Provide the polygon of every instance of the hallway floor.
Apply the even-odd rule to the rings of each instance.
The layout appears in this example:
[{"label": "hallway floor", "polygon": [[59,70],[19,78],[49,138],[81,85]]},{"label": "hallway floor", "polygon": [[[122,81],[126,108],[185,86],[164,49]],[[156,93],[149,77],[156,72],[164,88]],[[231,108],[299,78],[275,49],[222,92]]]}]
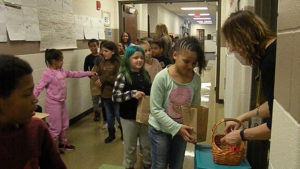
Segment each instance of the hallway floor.
[{"label": "hallway floor", "polygon": [[[99,169],[101,166],[101,169],[116,169],[119,167],[108,167],[108,165],[122,166],[123,154],[123,144],[121,139],[119,129],[116,133],[116,138],[113,142],[109,144],[105,144],[104,140],[108,135],[107,129],[101,129],[102,122],[93,122],[93,114],[89,114],[89,115],[83,118],[71,126],[67,131],[67,137],[69,142],[76,146],[76,150],[70,151],[66,151],[62,156],[63,160],[69,169]],[[220,119],[224,118],[224,113],[223,104],[219,104],[215,103],[215,93],[214,89],[215,79],[215,60],[210,60],[208,63],[207,69],[201,77],[202,81],[201,100],[202,100],[201,105],[209,108],[208,127],[207,134],[207,138],[205,142],[201,142],[200,144],[210,144],[211,138],[211,130],[214,124]],[[194,169],[194,145],[188,143],[185,155],[184,169]],[[141,159],[139,155],[136,165],[135,169],[141,169]],[[222,132],[222,127],[220,126],[217,131],[220,133]]]}]

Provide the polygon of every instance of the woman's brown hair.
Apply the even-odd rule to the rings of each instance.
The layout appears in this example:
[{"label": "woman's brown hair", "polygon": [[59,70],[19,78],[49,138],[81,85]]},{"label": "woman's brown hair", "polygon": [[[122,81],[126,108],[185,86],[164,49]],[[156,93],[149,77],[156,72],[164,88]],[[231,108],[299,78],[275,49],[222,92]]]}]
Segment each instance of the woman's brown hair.
[{"label": "woman's brown hair", "polygon": [[233,48],[237,49],[241,49],[245,53],[243,57],[245,57],[249,64],[253,65],[258,62],[264,54],[266,46],[269,40],[277,36],[267,26],[264,21],[251,11],[244,11],[239,11],[231,14],[229,18],[227,19],[222,27],[222,32],[226,40]]}]

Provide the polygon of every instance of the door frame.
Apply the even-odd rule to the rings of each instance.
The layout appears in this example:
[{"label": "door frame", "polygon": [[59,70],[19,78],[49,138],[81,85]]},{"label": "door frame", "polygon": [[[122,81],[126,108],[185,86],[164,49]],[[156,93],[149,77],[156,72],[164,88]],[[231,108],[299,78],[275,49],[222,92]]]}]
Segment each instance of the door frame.
[{"label": "door frame", "polygon": [[[118,2],[119,12],[119,38],[124,30],[123,11],[123,6],[127,4],[140,4],[159,3],[177,3],[197,2],[218,2],[218,17],[217,40],[217,65],[216,80],[216,84],[215,88],[216,92],[216,102],[219,103],[224,103],[224,101],[223,99],[219,99],[219,95],[220,79],[219,81],[220,75],[220,55],[221,39],[220,41],[221,35],[220,37],[221,29],[221,0],[133,0],[129,1],[123,0],[125,1],[120,1]],[[151,32],[148,32],[148,36],[150,33]]]}]

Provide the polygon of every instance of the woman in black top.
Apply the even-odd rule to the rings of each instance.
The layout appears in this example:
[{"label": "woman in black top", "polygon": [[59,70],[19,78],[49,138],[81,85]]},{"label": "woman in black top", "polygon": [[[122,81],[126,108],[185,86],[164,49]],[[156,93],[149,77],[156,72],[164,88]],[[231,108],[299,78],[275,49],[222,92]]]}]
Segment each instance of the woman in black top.
[{"label": "woman in black top", "polygon": [[237,52],[252,65],[257,64],[261,72],[262,91],[267,100],[267,101],[258,107],[237,117],[237,119],[243,122],[249,120],[253,117],[258,116],[266,119],[264,123],[256,127],[250,128],[243,130],[236,130],[241,126],[237,123],[233,122],[228,122],[226,125],[225,132],[229,133],[220,141],[224,141],[229,144],[234,145],[238,144],[243,140],[269,140],[271,133],[271,123],[274,93],[275,62],[276,60],[276,35],[270,31],[261,18],[249,11],[239,11],[231,14],[222,27],[222,33],[223,33],[231,51]]}]

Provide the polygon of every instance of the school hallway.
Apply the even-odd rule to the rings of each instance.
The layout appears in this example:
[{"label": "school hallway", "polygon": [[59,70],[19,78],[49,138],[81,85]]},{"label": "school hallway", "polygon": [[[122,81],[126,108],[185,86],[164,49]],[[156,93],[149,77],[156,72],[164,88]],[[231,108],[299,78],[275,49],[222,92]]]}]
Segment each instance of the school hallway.
[{"label": "school hallway", "polygon": [[[120,130],[117,130],[116,134],[116,138],[113,142],[109,144],[105,144],[104,140],[108,135],[107,129],[101,129],[102,122],[93,122],[93,114],[91,113],[75,123],[67,130],[67,135],[69,142],[76,146],[76,150],[69,151],[65,150],[65,154],[61,155],[63,160],[69,169],[118,169],[117,165],[122,169],[123,151],[123,143],[120,137]],[[207,68],[204,73],[201,77],[202,83],[201,98],[202,102],[201,105],[209,108],[208,126],[206,142],[201,142],[201,144],[210,144],[211,138],[211,129],[217,120],[222,119],[224,114],[223,111],[223,104],[219,104],[215,103],[215,91],[213,90],[214,86],[215,72],[215,60],[209,60]],[[189,143],[188,142],[185,154],[184,169],[194,169],[194,145]],[[141,169],[141,157],[139,156],[136,164],[135,169]],[[222,127],[219,127],[219,133]]]}]

